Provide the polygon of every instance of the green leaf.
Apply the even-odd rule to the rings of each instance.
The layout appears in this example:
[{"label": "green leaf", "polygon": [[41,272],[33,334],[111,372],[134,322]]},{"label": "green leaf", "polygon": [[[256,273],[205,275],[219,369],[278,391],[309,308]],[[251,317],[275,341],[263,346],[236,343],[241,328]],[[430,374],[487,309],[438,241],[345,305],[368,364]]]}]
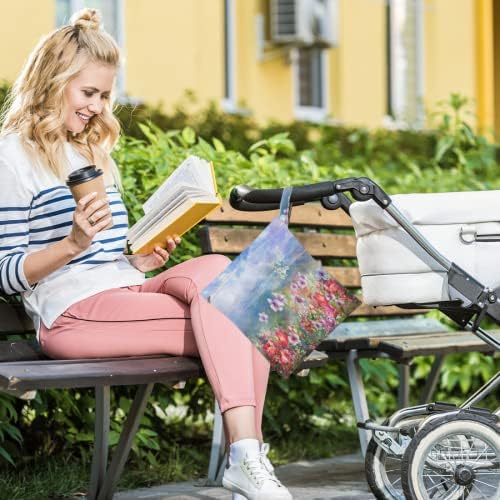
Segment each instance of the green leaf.
[{"label": "green leaf", "polygon": [[75,437],[76,441],[83,442],[93,442],[95,438],[94,434],[89,432],[87,433],[77,433]]},{"label": "green leaf", "polygon": [[113,446],[117,444],[118,442],[120,437],[120,433],[116,431],[112,430],[109,433],[108,441],[110,446]]},{"label": "green leaf", "polygon": [[224,145],[220,140],[215,137],[213,137],[212,140],[212,142],[214,146],[216,151],[222,153],[226,152],[226,149]]},{"label": "green leaf", "polygon": [[255,151],[268,144],[268,141],[266,140],[260,140],[253,144],[252,144],[248,150],[249,153],[255,152]]},{"label": "green leaf", "polygon": [[447,136],[443,136],[445,137],[440,138],[437,145],[434,160],[439,163],[443,157],[450,149],[454,143],[454,141],[453,137]]},{"label": "green leaf", "polygon": [[4,448],[0,446],[0,456],[3,458],[12,465],[15,466],[15,464],[11,456]]},{"label": "green leaf", "polygon": [[196,141],[196,135],[194,131],[191,127],[185,127],[182,131],[182,137],[187,144],[189,145],[193,145]]},{"label": "green leaf", "polygon": [[157,139],[157,135],[152,131],[150,127],[145,124],[140,124],[138,125],[141,131],[144,135],[150,142],[153,145],[157,144],[158,140]]},{"label": "green leaf", "polygon": [[334,386],[344,387],[348,387],[349,384],[341,377],[340,376],[333,373],[326,373],[325,378],[331,386],[336,387]]}]

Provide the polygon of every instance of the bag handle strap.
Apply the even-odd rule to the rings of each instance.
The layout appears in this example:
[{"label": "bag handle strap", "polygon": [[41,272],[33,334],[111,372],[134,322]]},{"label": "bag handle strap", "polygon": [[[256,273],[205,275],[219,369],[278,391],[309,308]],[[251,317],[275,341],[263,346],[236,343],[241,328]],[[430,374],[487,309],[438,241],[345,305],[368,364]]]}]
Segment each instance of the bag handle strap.
[{"label": "bag handle strap", "polygon": [[293,189],[293,187],[287,187],[283,189],[280,205],[280,219],[284,224],[288,225],[290,220],[291,212],[291,208],[290,201]]}]

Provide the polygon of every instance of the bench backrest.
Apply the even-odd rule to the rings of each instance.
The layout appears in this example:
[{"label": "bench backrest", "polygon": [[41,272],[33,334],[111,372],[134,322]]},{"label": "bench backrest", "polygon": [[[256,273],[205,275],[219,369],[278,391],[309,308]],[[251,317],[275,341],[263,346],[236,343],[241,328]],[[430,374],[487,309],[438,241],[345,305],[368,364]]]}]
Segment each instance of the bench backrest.
[{"label": "bench backrest", "polygon": [[[40,359],[45,357],[42,353],[36,341],[32,321],[26,313],[22,304],[15,304],[0,302],[0,362],[13,361],[22,361]],[[23,340],[17,340],[16,337],[10,337],[8,341],[4,339],[8,336],[22,336]]]},{"label": "bench backrest", "polygon": [[22,304],[21,303],[17,304],[0,302],[0,337],[7,335],[18,334],[18,335],[31,334],[35,333],[32,321],[26,313]]},{"label": "bench backrest", "polygon": [[[356,239],[350,217],[340,210],[326,210],[319,203],[293,207],[290,224],[291,229],[307,250],[313,257],[321,260],[332,276],[345,286],[353,290],[358,290],[361,285],[359,272],[356,259]],[[215,210],[207,217],[206,222],[200,229],[199,234],[203,254],[218,253],[233,256],[243,251],[272,219],[278,215],[278,211],[254,212],[236,211],[230,205],[226,200],[221,207]],[[363,304],[351,315],[355,317],[383,316],[381,317],[410,316],[423,313],[421,309],[402,309],[394,306],[374,307]]]}]

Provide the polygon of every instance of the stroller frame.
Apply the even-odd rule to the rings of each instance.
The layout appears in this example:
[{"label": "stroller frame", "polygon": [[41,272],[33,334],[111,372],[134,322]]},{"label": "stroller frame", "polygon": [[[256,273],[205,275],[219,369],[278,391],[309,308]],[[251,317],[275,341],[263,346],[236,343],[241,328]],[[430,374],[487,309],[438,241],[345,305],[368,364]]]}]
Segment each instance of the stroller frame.
[{"label": "stroller frame", "polygon": [[[372,200],[390,215],[399,226],[430,256],[443,268],[447,275],[448,289],[450,300],[431,303],[415,303],[393,304],[402,308],[421,309],[438,309],[461,327],[472,332],[496,351],[500,351],[500,342],[481,327],[482,321],[487,317],[500,325],[500,287],[494,289],[483,284],[459,266],[442,255],[392,203],[391,198],[371,179],[364,177],[355,177],[297,187],[292,190],[291,205],[299,205],[311,201],[320,201],[324,208],[331,210],[342,209],[349,215],[350,199],[345,193],[349,193],[356,201],[365,201]],[[370,420],[358,422],[357,426],[371,432],[375,442],[386,453],[401,457],[412,440],[402,427],[403,421],[413,418],[422,422],[421,426],[427,426],[444,415],[455,416],[474,414],[500,422],[500,407],[492,413],[474,406],[491,394],[500,386],[500,371],[458,407],[453,404],[439,402],[400,409],[389,418],[385,425],[380,425]],[[263,211],[278,209],[283,189],[252,189],[246,186],[237,186],[231,191],[230,202],[233,208],[244,211]]]}]

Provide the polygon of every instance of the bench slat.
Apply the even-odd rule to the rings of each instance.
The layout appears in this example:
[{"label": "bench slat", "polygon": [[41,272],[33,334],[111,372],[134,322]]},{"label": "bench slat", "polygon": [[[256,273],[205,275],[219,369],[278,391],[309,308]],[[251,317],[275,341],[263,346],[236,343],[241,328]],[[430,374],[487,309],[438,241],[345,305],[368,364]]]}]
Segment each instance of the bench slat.
[{"label": "bench slat", "polygon": [[405,338],[416,335],[429,335],[442,334],[450,329],[437,320],[423,317],[414,318],[396,319],[380,319],[375,321],[359,322],[345,322],[340,325],[318,346],[318,350],[330,352],[333,351],[347,351],[360,348],[364,349],[377,348],[384,339],[399,338]]},{"label": "bench slat", "polygon": [[46,359],[46,356],[42,353],[37,341],[33,339],[34,340],[8,341],[0,341],[0,362],[24,361]]},{"label": "bench slat", "polygon": [[[378,348],[397,359],[407,359],[415,356],[456,353],[477,351],[482,352],[493,352],[494,348],[487,344],[472,333],[468,331],[451,331],[446,333],[431,335],[417,335],[409,337],[385,339],[381,339]],[[489,331],[493,336],[500,340],[500,331]]]},{"label": "bench slat", "polygon": [[[293,207],[290,224],[295,225],[318,227],[352,228],[352,220],[341,210],[326,210],[319,204],[312,203],[305,205]],[[275,210],[262,212],[249,212],[239,211],[232,208],[226,199],[222,206],[212,211],[206,219],[206,221],[211,223],[234,224],[266,224],[279,215],[279,211]]]},{"label": "bench slat", "polygon": [[0,303],[0,335],[11,334],[23,334],[27,330],[33,330],[33,325],[31,320],[24,311],[24,307],[20,304],[14,304]]},{"label": "bench slat", "polygon": [[[206,226],[201,229],[200,234],[204,253],[240,254],[261,232],[259,229],[248,229],[217,227],[208,227]],[[312,256],[317,257],[325,257],[356,258],[356,238],[352,235],[340,235],[316,233],[304,233],[296,232],[294,234]]]},{"label": "bench slat", "polygon": [[317,351],[319,350],[314,350],[305,357],[298,371],[313,368],[324,366],[328,363],[329,359],[327,354],[323,352]]},{"label": "bench slat", "polygon": [[343,267],[325,266],[325,270],[333,277],[343,285],[346,287],[355,288],[359,288],[361,285],[361,280],[359,271],[357,267]]},{"label": "bench slat", "polygon": [[423,314],[429,311],[428,310],[422,309],[406,309],[400,308],[396,306],[370,306],[362,304],[351,313],[350,317],[365,317],[388,316],[411,316],[417,314]]},{"label": "bench slat", "polygon": [[[478,351],[483,352],[492,352],[493,348],[468,331],[449,331],[445,332],[413,333],[408,332],[404,335],[383,336],[379,337],[346,338],[342,340],[328,339],[316,348],[335,355],[347,352],[354,349],[360,352],[363,357],[370,357],[370,353],[374,355],[383,353],[396,361],[411,359],[416,356],[433,355],[441,355],[453,353]],[[500,340],[500,331],[489,332]]]},{"label": "bench slat", "polygon": [[421,317],[412,317],[414,318],[394,319],[379,319],[375,321],[355,322],[350,321],[340,324],[321,345],[321,350],[336,350],[345,348],[350,349],[353,341],[357,339],[363,339],[373,337],[397,337],[421,334],[442,333],[451,329],[436,319]]},{"label": "bench slat", "polygon": [[106,385],[136,385],[154,382],[174,382],[200,376],[203,372],[199,360],[185,357],[168,357],[164,356],[151,358],[123,358],[99,360],[54,360],[0,363],[0,390],[7,391],[21,392],[38,389],[75,388],[92,387]]}]

